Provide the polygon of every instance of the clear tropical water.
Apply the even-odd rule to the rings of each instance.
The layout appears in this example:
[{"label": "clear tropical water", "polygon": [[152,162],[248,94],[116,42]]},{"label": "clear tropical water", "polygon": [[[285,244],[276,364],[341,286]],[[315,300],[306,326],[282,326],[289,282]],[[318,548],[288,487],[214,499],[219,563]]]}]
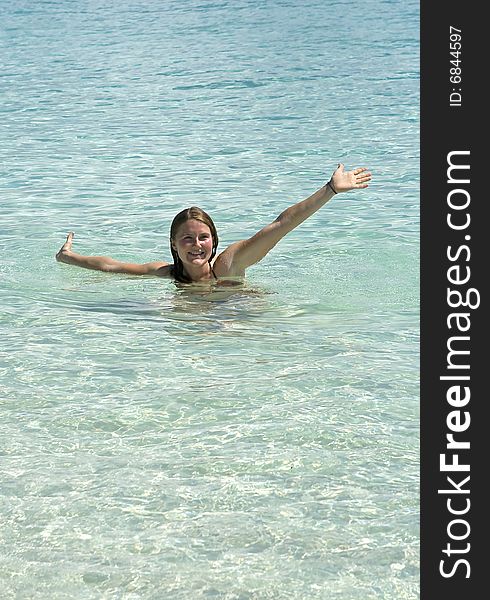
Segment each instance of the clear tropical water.
[{"label": "clear tropical water", "polygon": [[[322,0],[56,1],[12,0],[0,2],[0,165],[1,325],[0,597],[8,599],[290,599],[417,599],[418,595],[418,3],[389,1],[331,2]],[[177,288],[171,281],[97,273],[55,263],[54,256],[69,230],[75,230],[75,249],[85,254],[105,254],[128,261],[169,260],[168,231],[172,217],[184,207],[197,203],[212,215],[220,233],[220,248],[254,233],[288,206],[322,186],[340,160],[349,168],[366,164],[376,177],[369,189],[338,197],[287,237],[262,262],[249,270],[245,289],[206,295]]]}]

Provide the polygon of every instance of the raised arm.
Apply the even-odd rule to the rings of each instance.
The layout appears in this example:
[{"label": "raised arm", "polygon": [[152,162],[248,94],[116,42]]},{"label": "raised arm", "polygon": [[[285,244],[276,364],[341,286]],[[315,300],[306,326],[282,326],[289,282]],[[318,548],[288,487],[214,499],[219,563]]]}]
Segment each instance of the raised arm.
[{"label": "raised arm", "polygon": [[67,237],[66,241],[55,256],[57,261],[89,269],[115,273],[122,273],[136,275],[151,275],[168,276],[167,270],[163,267],[167,267],[169,263],[159,261],[141,264],[121,262],[106,256],[83,256],[72,251],[72,244],[74,233],[70,232]]},{"label": "raised arm", "polygon": [[362,189],[368,187],[368,183],[371,179],[371,175],[366,168],[358,168],[346,172],[342,163],[334,172],[329,182],[306,199],[295,204],[284,211],[273,222],[266,226],[249,239],[240,241],[230,246],[220,255],[219,259],[223,261],[231,274],[236,275],[243,275],[246,268],[256,263],[266,256],[269,251],[288,233],[294,229],[323,206],[336,194],[356,189]]}]

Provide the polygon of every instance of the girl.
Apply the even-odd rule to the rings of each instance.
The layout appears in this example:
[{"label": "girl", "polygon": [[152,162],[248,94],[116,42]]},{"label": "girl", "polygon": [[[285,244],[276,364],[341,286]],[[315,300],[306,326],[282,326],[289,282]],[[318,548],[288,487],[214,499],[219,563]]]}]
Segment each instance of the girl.
[{"label": "girl", "polygon": [[83,256],[72,251],[73,231],[68,234],[66,241],[56,255],[58,261],[90,269],[135,275],[151,275],[169,278],[185,283],[205,282],[210,280],[243,278],[248,267],[260,261],[287,234],[322,207],[336,194],[354,189],[362,189],[367,187],[372,175],[364,168],[359,168],[346,172],[343,164],[339,164],[328,183],[306,199],[295,204],[284,211],[276,219],[250,238],[233,243],[217,256],[218,236],[213,220],[201,208],[193,207],[181,211],[173,220],[170,231],[170,247],[174,263],[159,261],[140,264],[123,262],[104,256]]}]

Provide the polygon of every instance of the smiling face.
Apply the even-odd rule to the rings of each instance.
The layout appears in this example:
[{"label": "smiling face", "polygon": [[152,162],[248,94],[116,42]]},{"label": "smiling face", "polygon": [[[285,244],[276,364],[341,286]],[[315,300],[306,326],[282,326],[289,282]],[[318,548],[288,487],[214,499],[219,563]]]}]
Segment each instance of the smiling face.
[{"label": "smiling face", "polygon": [[183,210],[174,217],[170,229],[170,241],[171,251],[174,263],[171,270],[173,276],[177,281],[185,283],[209,278],[211,262],[215,256],[219,241],[215,225],[210,216],[200,208],[194,206]]},{"label": "smiling face", "polygon": [[172,247],[177,253],[183,264],[196,267],[203,265],[208,262],[212,255],[213,247],[213,238],[210,228],[203,222],[193,219],[189,219],[179,226],[172,240]]}]

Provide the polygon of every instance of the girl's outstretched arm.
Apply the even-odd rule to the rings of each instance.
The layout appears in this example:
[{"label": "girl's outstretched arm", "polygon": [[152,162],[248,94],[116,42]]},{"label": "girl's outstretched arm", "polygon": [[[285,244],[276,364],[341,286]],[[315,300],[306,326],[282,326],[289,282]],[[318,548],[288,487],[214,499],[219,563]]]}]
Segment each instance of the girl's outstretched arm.
[{"label": "girl's outstretched arm", "polygon": [[117,273],[122,273],[136,275],[154,275],[167,276],[166,270],[162,268],[169,265],[169,263],[159,261],[142,264],[132,263],[126,263],[104,256],[83,256],[72,251],[72,244],[74,233],[70,232],[67,237],[66,241],[55,256],[57,261],[89,269]]},{"label": "girl's outstretched arm", "polygon": [[284,211],[272,222],[249,239],[240,241],[231,245],[220,255],[219,260],[225,264],[231,274],[243,276],[246,268],[258,262],[287,234],[316,212],[336,194],[356,189],[367,188],[372,174],[363,167],[354,169],[346,172],[342,163],[334,172],[329,182],[309,197],[295,204]]}]

